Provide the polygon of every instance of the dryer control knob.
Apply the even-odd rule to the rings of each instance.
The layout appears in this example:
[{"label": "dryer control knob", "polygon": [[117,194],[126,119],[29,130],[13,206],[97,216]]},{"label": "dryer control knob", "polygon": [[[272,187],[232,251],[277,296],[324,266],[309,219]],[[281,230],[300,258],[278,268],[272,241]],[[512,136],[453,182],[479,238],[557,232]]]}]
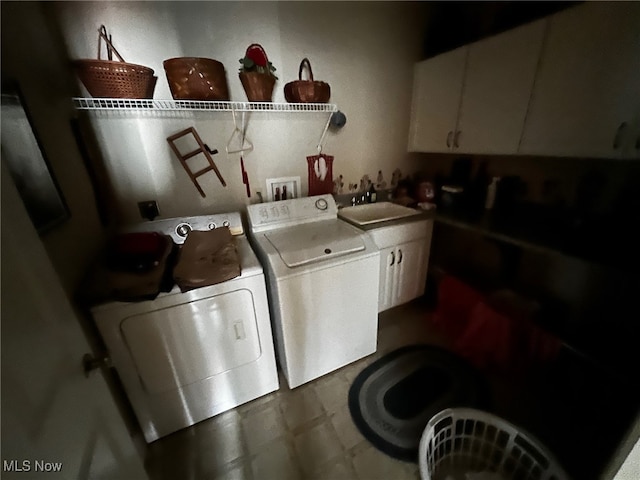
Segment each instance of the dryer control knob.
[{"label": "dryer control knob", "polygon": [[326,200],[322,198],[320,199],[318,199],[315,203],[316,208],[322,210],[327,210],[328,206],[328,204]]},{"label": "dryer control knob", "polygon": [[208,224],[208,229],[210,230],[214,230],[217,226],[214,222],[212,222]]},{"label": "dryer control knob", "polygon": [[187,223],[180,223],[176,228],[176,233],[181,237],[185,238],[189,233],[192,230],[191,226]]},{"label": "dryer control knob", "polygon": [[223,225],[224,227],[228,227],[230,226],[230,222],[226,220],[224,222],[223,220]]}]

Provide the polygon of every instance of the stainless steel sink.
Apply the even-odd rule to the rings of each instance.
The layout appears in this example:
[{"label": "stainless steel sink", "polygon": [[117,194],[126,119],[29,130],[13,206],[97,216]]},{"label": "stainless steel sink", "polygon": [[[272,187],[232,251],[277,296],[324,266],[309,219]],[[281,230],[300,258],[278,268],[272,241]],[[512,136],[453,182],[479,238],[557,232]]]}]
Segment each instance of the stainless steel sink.
[{"label": "stainless steel sink", "polygon": [[339,217],[355,225],[362,226],[393,220],[420,214],[420,211],[389,202],[380,202],[378,203],[365,204],[341,208],[338,212]]}]

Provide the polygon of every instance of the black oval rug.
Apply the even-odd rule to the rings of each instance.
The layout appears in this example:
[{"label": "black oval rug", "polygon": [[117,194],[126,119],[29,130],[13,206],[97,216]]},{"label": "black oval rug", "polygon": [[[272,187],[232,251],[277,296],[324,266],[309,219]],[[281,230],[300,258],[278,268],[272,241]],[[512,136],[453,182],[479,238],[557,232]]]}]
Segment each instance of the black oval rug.
[{"label": "black oval rug", "polygon": [[487,408],[489,390],[484,377],[462,358],[442,348],[426,345],[413,345],[400,348],[386,355],[365,368],[356,378],[349,392],[349,408],[354,422],[363,435],[376,447],[391,456],[402,460],[417,462],[419,442],[423,431],[431,417],[445,408],[454,407],[464,407]]}]

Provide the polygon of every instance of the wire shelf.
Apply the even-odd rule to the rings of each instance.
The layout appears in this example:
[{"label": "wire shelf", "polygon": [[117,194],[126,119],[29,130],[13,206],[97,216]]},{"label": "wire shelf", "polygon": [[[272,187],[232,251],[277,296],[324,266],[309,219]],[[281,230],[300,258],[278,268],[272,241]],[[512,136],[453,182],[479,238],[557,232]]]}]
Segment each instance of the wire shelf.
[{"label": "wire shelf", "polygon": [[75,108],[79,110],[96,110],[103,111],[116,110],[120,111],[127,110],[167,112],[176,111],[248,112],[287,112],[291,113],[304,112],[332,113],[338,110],[336,104],[312,103],[287,103],[253,102],[206,101],[184,100],[103,98],[92,98],[74,97],[73,101]]}]

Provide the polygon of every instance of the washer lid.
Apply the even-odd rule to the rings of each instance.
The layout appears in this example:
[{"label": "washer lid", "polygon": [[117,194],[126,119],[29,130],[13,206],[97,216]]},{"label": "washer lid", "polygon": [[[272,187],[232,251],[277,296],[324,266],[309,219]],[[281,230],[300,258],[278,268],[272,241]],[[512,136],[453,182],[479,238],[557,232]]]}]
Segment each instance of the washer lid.
[{"label": "washer lid", "polygon": [[349,225],[341,221],[332,220],[311,223],[269,232],[264,235],[278,252],[284,263],[289,267],[295,267],[364,250],[365,246],[360,233],[356,231]]}]

